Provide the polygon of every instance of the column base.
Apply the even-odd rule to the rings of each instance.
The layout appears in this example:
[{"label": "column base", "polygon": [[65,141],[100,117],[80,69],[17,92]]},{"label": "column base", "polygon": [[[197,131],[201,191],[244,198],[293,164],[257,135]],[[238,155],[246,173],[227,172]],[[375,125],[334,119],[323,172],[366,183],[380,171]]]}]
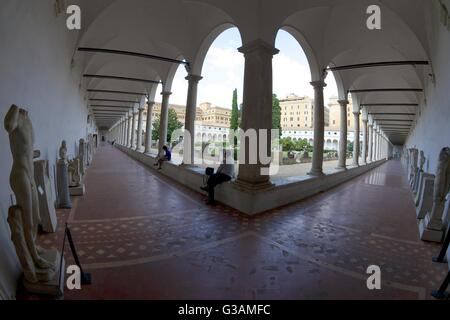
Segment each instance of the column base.
[{"label": "column base", "polygon": [[234,186],[241,190],[245,192],[253,193],[257,192],[266,191],[274,188],[275,186],[270,180],[262,182],[250,182],[242,180],[238,178],[234,183]]},{"label": "column base", "polygon": [[307,173],[307,175],[315,177],[320,177],[325,176],[325,175],[321,169],[320,171],[318,170],[312,169],[311,171]]},{"label": "column base", "polygon": [[428,228],[429,222],[429,215],[427,214],[424,219],[420,221],[419,227],[420,235],[421,240],[434,242],[441,243],[443,238],[444,234],[443,230],[437,230]]},{"label": "column base", "polygon": [[[64,292],[65,278],[65,262],[64,258],[61,259],[61,253],[58,251],[55,250],[44,253],[44,257],[45,259],[54,263],[57,267],[53,279],[47,282],[41,282],[33,283],[29,282],[25,279],[23,280],[23,284],[26,291],[32,293],[37,294],[48,295],[56,297],[62,297]],[[62,260],[61,264],[59,263]]]},{"label": "column base", "polygon": [[82,184],[76,187],[69,187],[69,191],[71,196],[83,196],[85,193],[85,186],[83,182]]},{"label": "column base", "polygon": [[336,170],[341,171],[347,171],[348,170],[346,166],[339,166],[335,168]]}]

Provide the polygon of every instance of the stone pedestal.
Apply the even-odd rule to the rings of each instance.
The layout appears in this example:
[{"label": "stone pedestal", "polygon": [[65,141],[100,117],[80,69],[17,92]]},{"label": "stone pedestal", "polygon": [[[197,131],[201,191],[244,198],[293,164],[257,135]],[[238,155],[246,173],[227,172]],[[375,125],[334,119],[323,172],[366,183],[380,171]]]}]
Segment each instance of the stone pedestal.
[{"label": "stone pedestal", "polygon": [[416,174],[414,176],[412,184],[412,190],[414,195],[416,195],[418,192],[419,185],[422,178],[422,176],[424,172],[419,170],[417,170]]},{"label": "stone pedestal", "polygon": [[433,203],[434,177],[435,176],[430,174],[430,175],[426,174],[428,175],[423,177],[422,187],[420,191],[420,196],[419,201],[416,208],[417,218],[419,219],[423,219],[427,213],[431,210]]},{"label": "stone pedestal", "polygon": [[83,196],[85,193],[85,186],[83,182],[80,186],[72,187],[69,188],[70,195],[73,196]]},{"label": "stone pedestal", "polygon": [[41,226],[43,231],[50,233],[55,233],[57,226],[57,221],[52,192],[48,169],[48,160],[39,160],[34,162],[34,172],[36,187],[37,185],[39,204],[39,211],[41,219]]},{"label": "stone pedestal", "polygon": [[438,242],[438,243],[442,242],[443,237],[444,233],[443,229],[434,229],[430,227],[431,223],[429,216],[429,214],[427,214],[424,219],[420,222],[419,226],[420,236],[421,240],[427,241]]},{"label": "stone pedestal", "polygon": [[69,190],[68,167],[67,162],[59,160],[57,164],[57,178],[58,200],[58,208],[64,209],[68,209],[72,208]]},{"label": "stone pedestal", "polygon": [[434,177],[432,174],[421,172],[419,176],[419,178],[417,186],[417,191],[416,191],[414,200],[416,207],[419,205],[420,200],[422,196],[423,187],[425,179],[427,178]]},{"label": "stone pedestal", "polygon": [[61,252],[54,250],[53,251],[49,251],[42,256],[45,260],[54,262],[57,267],[58,265],[55,275],[51,281],[45,282],[40,282],[34,283],[28,282],[24,277],[23,283],[24,287],[28,292],[36,294],[48,295],[58,297],[62,297],[64,292],[65,276],[65,262],[64,257],[61,262]]}]

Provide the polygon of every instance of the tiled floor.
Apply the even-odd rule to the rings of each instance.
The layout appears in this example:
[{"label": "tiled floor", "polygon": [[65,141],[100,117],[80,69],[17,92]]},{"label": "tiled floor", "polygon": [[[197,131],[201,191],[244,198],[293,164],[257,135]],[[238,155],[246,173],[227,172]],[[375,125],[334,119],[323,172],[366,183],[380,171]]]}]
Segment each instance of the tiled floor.
[{"label": "tiled floor", "polygon": [[[60,212],[60,230],[57,234],[42,236],[40,240],[47,247],[61,247],[63,222],[68,221],[84,268],[93,274],[93,283],[79,291],[65,291],[65,299],[403,299],[428,299],[430,290],[438,287],[448,271],[447,265],[431,263],[431,257],[439,251],[439,245],[419,241],[413,201],[400,162],[392,161],[348,183],[306,200],[250,219],[224,206],[209,207],[204,205],[202,196],[168,180],[153,170],[146,168],[111,146],[101,146],[86,176],[86,196],[76,198],[72,212]],[[369,291],[366,286],[368,265],[379,265],[382,272],[382,290]],[[66,251],[68,263],[73,263],[70,253]]]}]

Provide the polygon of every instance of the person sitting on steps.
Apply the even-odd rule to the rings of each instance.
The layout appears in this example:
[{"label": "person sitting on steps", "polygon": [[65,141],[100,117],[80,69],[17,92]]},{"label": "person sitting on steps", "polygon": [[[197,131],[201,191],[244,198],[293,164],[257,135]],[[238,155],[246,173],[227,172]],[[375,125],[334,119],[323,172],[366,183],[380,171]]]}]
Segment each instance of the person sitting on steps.
[{"label": "person sitting on steps", "polygon": [[157,170],[161,170],[162,163],[166,161],[171,161],[171,152],[168,147],[164,145],[163,148],[164,155],[160,155],[156,158],[156,162],[155,162],[154,166],[158,166]]},{"label": "person sitting on steps", "polygon": [[200,187],[201,190],[208,192],[208,199],[207,204],[211,204],[211,205],[215,204],[214,194],[215,196],[214,190],[217,185],[230,181],[234,176],[235,169],[234,166],[234,160],[231,155],[231,150],[224,150],[223,157],[223,162],[218,168],[216,172],[210,176],[207,182],[206,186]]}]

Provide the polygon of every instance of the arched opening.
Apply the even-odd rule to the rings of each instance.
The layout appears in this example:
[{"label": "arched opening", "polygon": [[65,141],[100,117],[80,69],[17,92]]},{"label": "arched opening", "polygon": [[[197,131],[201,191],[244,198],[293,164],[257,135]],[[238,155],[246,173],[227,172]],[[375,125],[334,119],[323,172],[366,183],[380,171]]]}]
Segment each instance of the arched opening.
[{"label": "arched opening", "polygon": [[[204,132],[208,137],[208,142],[221,140],[221,136],[226,142],[227,135],[216,134],[218,132],[231,129],[231,119],[235,111],[238,115],[242,99],[244,67],[244,56],[236,50],[242,46],[241,36],[237,28],[229,24],[227,24],[213,31],[210,35],[216,37],[213,39],[209,38],[204,41],[210,45],[207,50],[201,65],[194,68],[201,71],[201,75],[203,78],[199,83],[197,101],[197,121],[203,128]],[[234,112],[233,109],[233,100],[234,90],[236,90],[237,98]],[[196,151],[205,139],[202,137],[202,141],[197,140],[195,142]],[[195,156],[201,157],[202,153]]]},{"label": "arched opening", "polygon": [[[278,118],[279,122],[274,124],[274,127],[279,126],[282,132],[280,143],[283,149],[283,158],[287,158],[287,153],[291,151],[312,151],[314,130],[314,90],[310,81],[319,75],[320,69],[312,51],[300,33],[292,28],[286,27],[278,31],[275,47],[280,50],[279,54],[275,55],[273,59],[273,94],[279,104],[279,110],[274,105],[273,112],[274,123]],[[332,113],[329,106],[332,101],[338,101],[338,91],[336,81],[333,74],[329,73],[325,81],[327,85],[324,90],[325,126],[325,130],[329,130],[332,121],[339,124],[339,120],[329,118],[339,116],[339,112]],[[299,167],[290,169],[293,175],[305,175],[309,164],[304,163],[291,165]],[[325,149],[335,149],[330,139],[325,144]]]}]

